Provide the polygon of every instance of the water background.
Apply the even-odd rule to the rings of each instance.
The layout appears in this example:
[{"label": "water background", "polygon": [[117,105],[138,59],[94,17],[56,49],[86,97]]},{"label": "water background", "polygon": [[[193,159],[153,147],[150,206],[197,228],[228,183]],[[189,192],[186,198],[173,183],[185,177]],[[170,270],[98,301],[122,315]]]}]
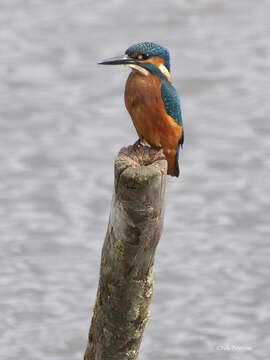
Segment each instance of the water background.
[{"label": "water background", "polygon": [[[270,4],[268,0],[215,1],[211,0],[150,1],[30,0],[1,0],[0,13],[0,265],[0,358],[4,360],[24,359],[29,360],[82,360],[97,287],[100,254],[108,220],[113,181],[113,162],[120,148],[136,141],[136,134],[123,103],[124,83],[129,71],[121,67],[97,67],[96,61],[123,53],[128,46],[139,41],[155,41],[170,49],[173,81],[181,96],[185,129],[185,143],[181,179],[168,178],[165,226],[156,256],[154,296],[151,307],[151,318],[144,335],[140,359],[185,360],[233,359],[253,360],[270,358],[270,223],[270,124],[269,120],[270,68]],[[231,350],[234,345],[243,350]]]}]

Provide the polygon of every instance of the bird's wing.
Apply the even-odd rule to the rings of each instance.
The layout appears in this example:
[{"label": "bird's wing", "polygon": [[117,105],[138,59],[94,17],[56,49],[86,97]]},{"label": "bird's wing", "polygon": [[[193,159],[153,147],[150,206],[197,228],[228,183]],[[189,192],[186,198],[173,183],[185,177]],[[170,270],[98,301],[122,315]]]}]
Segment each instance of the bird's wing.
[{"label": "bird's wing", "polygon": [[167,114],[171,116],[177,123],[178,125],[183,126],[181,111],[180,104],[180,100],[177,92],[171,83],[170,84],[167,80],[163,80],[161,83],[161,95]]},{"label": "bird's wing", "polygon": [[[166,80],[161,81],[161,95],[167,114],[173,118],[176,122],[179,125],[183,128],[182,114],[181,113],[180,100],[177,92],[173,85]],[[182,129],[182,134],[180,139],[179,140],[179,144],[177,148],[177,156],[179,159],[180,149],[180,145],[183,146],[184,140],[184,129]]]}]

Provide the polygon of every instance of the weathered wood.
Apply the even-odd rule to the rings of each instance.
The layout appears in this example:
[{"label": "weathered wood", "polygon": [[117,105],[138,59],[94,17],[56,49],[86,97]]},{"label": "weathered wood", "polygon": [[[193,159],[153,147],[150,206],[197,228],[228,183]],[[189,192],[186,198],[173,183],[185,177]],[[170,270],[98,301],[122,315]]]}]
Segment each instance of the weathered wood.
[{"label": "weathered wood", "polygon": [[151,300],[153,281],[153,267],[155,251],[162,231],[164,210],[164,198],[167,169],[167,163],[163,155],[152,163],[154,150],[148,147],[140,147],[135,150],[131,147],[121,149],[115,163],[115,185],[108,228],[103,247],[101,261],[99,285],[89,335],[89,340],[83,360],[114,360],[138,359],[138,353],[145,325],[148,319],[148,308]]}]

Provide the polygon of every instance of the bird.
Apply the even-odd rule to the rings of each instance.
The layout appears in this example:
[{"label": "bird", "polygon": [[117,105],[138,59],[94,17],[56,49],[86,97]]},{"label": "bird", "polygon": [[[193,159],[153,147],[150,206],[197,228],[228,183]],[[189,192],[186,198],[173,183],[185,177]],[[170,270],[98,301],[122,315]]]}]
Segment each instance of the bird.
[{"label": "bird", "polygon": [[157,155],[163,151],[168,163],[167,173],[172,176],[179,177],[180,172],[179,167],[179,160],[184,141],[184,133],[180,102],[178,94],[172,83],[170,68],[170,56],[167,49],[153,42],[140,42],[129,47],[122,56],[108,59],[98,63],[101,65],[125,65],[132,69],[125,84],[125,106],[130,115],[139,138],[134,145],[135,148],[140,145],[147,144],[157,150]]}]

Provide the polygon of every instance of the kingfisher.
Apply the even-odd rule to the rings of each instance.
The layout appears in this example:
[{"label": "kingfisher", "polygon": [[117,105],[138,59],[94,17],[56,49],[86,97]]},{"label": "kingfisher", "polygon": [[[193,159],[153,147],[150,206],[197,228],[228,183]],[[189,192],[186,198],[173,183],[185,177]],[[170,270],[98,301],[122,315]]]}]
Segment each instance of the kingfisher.
[{"label": "kingfisher", "polygon": [[136,149],[137,146],[147,144],[156,149],[158,154],[163,151],[168,163],[168,167],[167,174],[178,177],[180,173],[178,161],[184,141],[184,134],[180,103],[178,94],[172,83],[170,71],[170,56],[167,49],[153,42],[142,42],[131,46],[126,50],[124,56],[111,58],[100,62],[101,65],[125,65],[132,69],[127,80],[125,88],[125,106],[131,117],[139,138],[134,145]]}]

